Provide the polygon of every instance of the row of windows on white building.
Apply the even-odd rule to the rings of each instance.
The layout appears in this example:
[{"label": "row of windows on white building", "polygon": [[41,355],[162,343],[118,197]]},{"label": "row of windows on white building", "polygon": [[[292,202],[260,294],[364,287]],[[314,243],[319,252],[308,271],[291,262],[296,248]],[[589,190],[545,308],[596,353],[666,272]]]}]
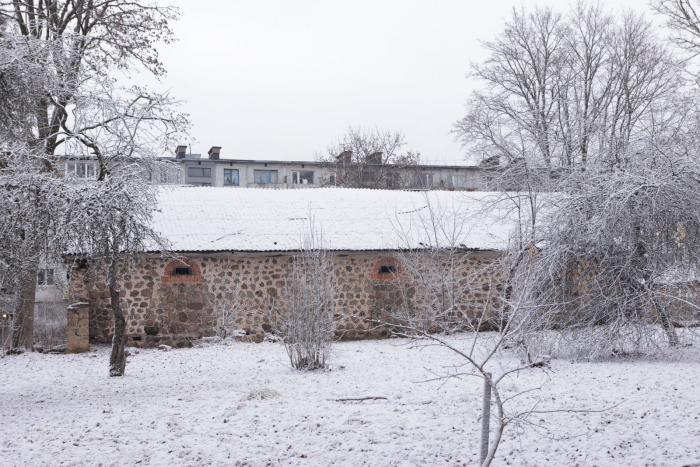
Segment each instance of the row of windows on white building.
[{"label": "row of windows on white building", "polygon": [[[286,177],[281,182],[278,170],[261,170],[255,169],[253,175],[253,184],[275,184],[286,183],[312,185],[318,183],[314,171],[291,171],[291,180],[287,182]],[[66,163],[66,175],[79,179],[88,180],[97,178],[97,171],[95,162],[76,162]],[[210,186],[211,184],[204,181],[197,183],[196,178],[212,178],[212,167],[187,167],[188,178],[196,180],[190,180],[191,185]],[[434,174],[428,173],[413,173],[412,178],[412,187],[429,188],[434,187]],[[452,175],[450,180],[453,188],[477,188],[472,178],[465,175]],[[224,169],[223,186],[240,186],[240,174],[239,169]],[[156,180],[163,184],[174,184],[181,183],[180,168],[169,172],[162,172]],[[331,186],[335,184],[335,175],[330,173],[329,182]]]},{"label": "row of windows on white building", "polygon": [[[91,162],[68,162],[66,165],[66,176],[75,178],[88,180],[97,178],[97,172],[95,163]],[[254,183],[261,184],[279,184],[278,170],[254,170]],[[314,171],[293,171],[291,183],[296,184],[314,184]],[[224,169],[224,186],[240,186],[239,169]],[[188,177],[196,178],[205,177],[211,177],[211,173],[212,169],[207,167],[188,167]],[[166,173],[161,173],[161,183],[173,183],[172,176]]]}]

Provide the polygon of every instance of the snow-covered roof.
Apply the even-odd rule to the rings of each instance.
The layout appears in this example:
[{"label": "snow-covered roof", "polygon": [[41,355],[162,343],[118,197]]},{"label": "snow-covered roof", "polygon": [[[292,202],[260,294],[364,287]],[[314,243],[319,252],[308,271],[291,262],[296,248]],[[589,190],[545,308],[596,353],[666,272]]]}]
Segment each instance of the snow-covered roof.
[{"label": "snow-covered roof", "polygon": [[[161,187],[159,195],[159,209],[154,216],[154,228],[170,242],[172,251],[286,251],[299,249],[303,230],[309,228],[311,215],[314,225],[322,229],[325,248],[338,251],[391,250],[431,242],[423,224],[429,221],[431,212],[442,212],[447,223],[460,225],[459,242],[466,248],[484,250],[499,250],[505,247],[512,226],[508,215],[500,215],[488,208],[493,201],[494,193],[443,191],[417,192],[361,189],[329,188],[282,190],[253,188],[195,187]],[[483,210],[487,215],[476,215]]]}]

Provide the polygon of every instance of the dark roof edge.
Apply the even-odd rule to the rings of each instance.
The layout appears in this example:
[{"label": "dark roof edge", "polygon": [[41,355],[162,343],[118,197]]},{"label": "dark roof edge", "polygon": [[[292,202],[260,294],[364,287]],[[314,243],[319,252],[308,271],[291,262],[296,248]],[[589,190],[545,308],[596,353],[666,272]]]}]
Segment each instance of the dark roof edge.
[{"label": "dark roof edge", "polygon": [[[301,252],[303,250],[170,250],[169,253],[186,255],[205,254],[230,254],[234,255],[257,254],[277,254],[284,255]],[[339,250],[329,249],[328,251],[334,254],[354,254],[361,253],[368,254],[375,253],[379,254],[381,253],[407,251],[402,249],[378,249],[356,250]],[[460,250],[467,252],[499,252],[502,250],[493,249],[465,248]],[[161,254],[162,252],[158,250],[149,250],[142,253],[145,254]]]},{"label": "dark roof edge", "polygon": [[[273,164],[292,165],[311,165],[318,166],[333,167],[335,164],[329,162],[309,161],[293,161],[271,160],[256,160],[234,159],[210,159],[208,158],[178,159],[174,157],[162,157],[159,159],[181,162],[191,162],[195,161],[200,162],[225,163]],[[482,169],[484,168],[477,165],[446,165],[424,164],[418,164],[414,166],[401,166],[401,168],[409,169],[412,168],[430,168],[461,169]],[[384,164],[388,166],[392,166],[392,164]]]}]

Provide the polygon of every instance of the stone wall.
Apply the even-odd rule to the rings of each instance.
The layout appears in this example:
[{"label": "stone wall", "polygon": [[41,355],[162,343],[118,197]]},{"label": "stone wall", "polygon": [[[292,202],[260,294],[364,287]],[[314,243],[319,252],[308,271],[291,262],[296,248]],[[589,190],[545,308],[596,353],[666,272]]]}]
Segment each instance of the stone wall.
[{"label": "stone wall", "polygon": [[[154,257],[144,258],[139,262],[137,270],[126,276],[121,285],[122,304],[128,317],[129,346],[150,347],[163,344],[179,347],[190,347],[203,337],[212,335],[213,316],[211,302],[226,296],[232,290],[239,289],[246,312],[237,321],[238,328],[245,331],[253,340],[260,341],[270,328],[266,318],[269,305],[281,296],[285,278],[293,259],[288,256],[241,255],[237,254],[190,254],[181,261]],[[376,329],[366,320],[381,317],[383,312],[401,306],[404,300],[417,300],[416,288],[410,286],[410,280],[400,271],[401,279],[397,280],[393,274],[381,274],[381,265],[397,261],[387,254],[336,254],[333,258],[337,279],[337,302],[340,318],[337,328],[338,339],[388,338],[388,329]],[[86,281],[81,270],[72,273],[71,288],[75,300],[88,302],[90,313],[90,341],[96,343],[110,343],[113,331],[113,323],[106,286],[102,281]],[[496,257],[495,253],[482,252],[468,255],[464,261],[463,276],[474,282],[469,288],[462,311],[465,318],[473,318],[478,312],[498,306],[498,300],[490,290],[495,276],[483,271]],[[174,266],[185,264],[192,267],[192,275],[175,277]]]},{"label": "stone wall", "polygon": [[67,324],[66,328],[67,334],[67,342],[66,353],[80,353],[89,351],[89,322],[90,308],[87,302],[73,304],[67,308]]}]

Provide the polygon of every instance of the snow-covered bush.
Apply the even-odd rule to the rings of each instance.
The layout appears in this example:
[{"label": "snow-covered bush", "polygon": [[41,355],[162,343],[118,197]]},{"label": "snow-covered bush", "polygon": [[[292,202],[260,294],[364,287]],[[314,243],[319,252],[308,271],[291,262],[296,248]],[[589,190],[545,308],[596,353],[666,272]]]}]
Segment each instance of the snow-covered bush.
[{"label": "snow-covered bush", "polygon": [[291,257],[288,271],[279,300],[272,303],[270,307],[269,319],[273,331],[281,337],[292,367],[301,370],[311,370],[324,368],[328,366],[334,334],[336,321],[335,288],[336,280],[330,251],[324,249],[322,231],[314,225],[312,215],[308,228],[304,231],[300,250]]},{"label": "snow-covered bush", "polygon": [[695,276],[700,265],[700,179],[695,160],[652,148],[637,151],[619,168],[592,167],[585,171],[572,173],[563,183],[576,189],[556,197],[556,204],[544,218],[533,253],[519,264],[519,292],[529,304],[529,312],[518,315],[523,324],[541,329],[541,335],[524,336],[521,342],[529,352],[588,358],[622,354],[655,352],[667,345],[676,346],[682,341],[676,327],[700,322],[697,303],[687,302],[687,307],[672,305],[674,296],[682,293],[682,285]]}]

